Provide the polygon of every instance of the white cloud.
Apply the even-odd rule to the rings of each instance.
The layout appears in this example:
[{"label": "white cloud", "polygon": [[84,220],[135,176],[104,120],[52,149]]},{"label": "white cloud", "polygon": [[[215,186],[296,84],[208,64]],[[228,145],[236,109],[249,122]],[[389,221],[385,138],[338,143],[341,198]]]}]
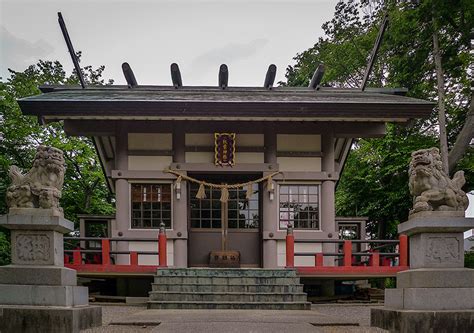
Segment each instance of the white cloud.
[{"label": "white cloud", "polygon": [[54,50],[53,46],[41,39],[33,43],[15,36],[4,27],[0,25],[0,75],[4,78],[8,76],[7,68],[20,71],[25,69],[28,66],[37,62],[41,58],[45,57],[52,53]]}]

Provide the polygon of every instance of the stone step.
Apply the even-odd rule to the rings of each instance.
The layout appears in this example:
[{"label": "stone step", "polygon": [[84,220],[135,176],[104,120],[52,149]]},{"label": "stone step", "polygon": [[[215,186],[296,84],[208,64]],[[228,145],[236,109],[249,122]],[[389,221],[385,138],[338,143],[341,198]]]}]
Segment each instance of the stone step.
[{"label": "stone step", "polygon": [[233,277],[296,277],[296,270],[282,269],[271,269],[249,268],[196,268],[170,268],[166,269],[157,269],[157,273],[156,276],[189,276],[228,277],[226,276]]},{"label": "stone step", "polygon": [[274,310],[309,310],[311,307],[311,303],[307,302],[176,302],[154,301],[148,301],[148,309],[251,309]]},{"label": "stone step", "polygon": [[257,293],[261,292],[288,293],[296,293],[303,292],[303,285],[300,284],[288,285],[255,284],[233,285],[199,284],[160,284],[152,283],[152,291],[186,292],[246,292]]},{"label": "stone step", "polygon": [[218,285],[241,285],[245,284],[252,285],[296,285],[300,283],[300,279],[297,277],[259,277],[237,276],[233,275],[233,276],[220,277],[200,276],[155,276],[154,283],[159,284],[195,284]]},{"label": "stone step", "polygon": [[256,302],[260,303],[265,302],[306,302],[306,294],[302,293],[252,293],[230,292],[221,293],[215,292],[150,292],[150,301],[175,302],[220,302],[218,303],[227,302],[249,302],[253,303]]}]

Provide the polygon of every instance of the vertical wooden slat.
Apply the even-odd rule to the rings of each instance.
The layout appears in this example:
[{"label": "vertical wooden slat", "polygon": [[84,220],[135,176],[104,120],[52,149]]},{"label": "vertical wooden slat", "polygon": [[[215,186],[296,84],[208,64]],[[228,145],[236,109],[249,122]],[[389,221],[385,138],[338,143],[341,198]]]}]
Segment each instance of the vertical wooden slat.
[{"label": "vertical wooden slat", "polygon": [[135,251],[131,251],[130,254],[130,265],[133,266],[138,266],[138,253]]},{"label": "vertical wooden slat", "polygon": [[324,260],[323,253],[316,253],[315,256],[315,266],[319,267],[323,267],[324,265]]},{"label": "vertical wooden slat", "polygon": [[82,264],[82,259],[80,250],[76,249],[78,250],[74,250],[73,255],[73,264],[74,266],[78,266]]},{"label": "vertical wooden slat", "polygon": [[345,240],[343,245],[344,261],[344,266],[352,266],[352,242],[349,240]]},{"label": "vertical wooden slat", "polygon": [[102,239],[102,265],[110,265],[110,241],[107,239]]},{"label": "vertical wooden slat", "polygon": [[400,235],[399,238],[399,266],[408,266],[408,236],[406,235]]}]

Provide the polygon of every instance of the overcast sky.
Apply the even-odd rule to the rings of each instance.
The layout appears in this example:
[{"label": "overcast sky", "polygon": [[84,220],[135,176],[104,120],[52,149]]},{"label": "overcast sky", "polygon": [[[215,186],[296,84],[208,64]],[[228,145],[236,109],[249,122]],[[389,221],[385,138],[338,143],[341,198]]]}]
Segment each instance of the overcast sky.
[{"label": "overcast sky", "polygon": [[285,68],[293,62],[292,58],[298,53],[310,47],[323,35],[321,25],[332,18],[337,0],[253,0],[249,1],[227,0],[206,1],[202,0],[128,0],[79,0],[0,0],[0,77],[7,78],[7,67],[20,71],[40,59],[59,60],[69,72],[72,66],[57,20],[57,12],[61,10],[75,48],[83,52],[82,65],[106,66],[105,78],[114,78],[116,83],[125,83],[120,64],[125,61],[129,62],[140,84],[171,84],[169,65],[176,61],[180,66],[184,85],[217,85],[218,68],[222,62],[229,66],[229,85],[259,86],[263,84],[264,77],[269,64],[277,64],[277,81],[284,79]]}]

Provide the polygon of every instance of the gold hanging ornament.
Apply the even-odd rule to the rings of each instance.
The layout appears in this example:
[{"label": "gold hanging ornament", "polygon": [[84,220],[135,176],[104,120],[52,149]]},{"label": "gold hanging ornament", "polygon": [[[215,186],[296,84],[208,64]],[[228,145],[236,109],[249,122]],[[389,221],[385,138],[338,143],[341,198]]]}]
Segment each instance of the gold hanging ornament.
[{"label": "gold hanging ornament", "polygon": [[220,201],[223,203],[227,203],[229,196],[229,192],[227,186],[226,186],[221,189],[221,196]]},{"label": "gold hanging ornament", "polygon": [[201,182],[199,188],[198,193],[197,191],[196,198],[199,199],[205,199],[206,197],[205,189],[204,184],[205,183]]},{"label": "gold hanging ornament", "polygon": [[175,187],[176,189],[180,189],[181,188],[182,176],[180,175],[177,179],[175,183]]},{"label": "gold hanging ornament", "polygon": [[251,184],[247,184],[246,191],[246,199],[247,201],[250,200],[253,194],[253,183],[249,183]]},{"label": "gold hanging ornament", "polygon": [[217,189],[221,189],[221,196],[220,201],[224,203],[228,201],[229,197],[229,189],[246,188],[246,199],[249,200],[253,194],[253,184],[257,184],[266,180],[267,182],[267,188],[268,192],[274,192],[272,177],[278,174],[283,173],[277,171],[267,176],[251,181],[243,183],[235,184],[218,184],[210,183],[190,177],[177,171],[169,169],[165,169],[164,171],[175,175],[178,177],[176,181],[177,186],[179,186],[183,179],[191,182],[199,184],[199,188],[197,193],[195,197],[198,199],[206,199],[205,185],[206,186]]},{"label": "gold hanging ornament", "polygon": [[270,176],[272,175],[268,176],[267,181],[267,191],[270,192],[274,189],[273,188],[272,176]]}]

